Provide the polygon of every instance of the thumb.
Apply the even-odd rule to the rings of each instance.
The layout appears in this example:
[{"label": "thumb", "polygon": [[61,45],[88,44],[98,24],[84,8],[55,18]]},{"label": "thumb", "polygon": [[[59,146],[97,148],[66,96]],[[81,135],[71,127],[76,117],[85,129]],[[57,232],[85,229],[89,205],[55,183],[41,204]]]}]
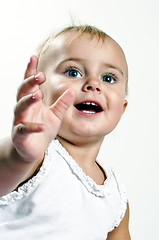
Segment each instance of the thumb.
[{"label": "thumb", "polygon": [[66,112],[73,102],[74,101],[76,92],[75,89],[70,88],[66,90],[57,100],[51,107],[50,105],[50,109],[55,115],[55,116],[61,120],[64,116]]}]

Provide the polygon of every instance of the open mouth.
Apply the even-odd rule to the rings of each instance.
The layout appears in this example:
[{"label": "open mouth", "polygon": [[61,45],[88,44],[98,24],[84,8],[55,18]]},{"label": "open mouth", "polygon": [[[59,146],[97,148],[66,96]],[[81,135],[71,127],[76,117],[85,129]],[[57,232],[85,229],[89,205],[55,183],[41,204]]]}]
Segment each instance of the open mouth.
[{"label": "open mouth", "polygon": [[83,103],[76,104],[75,107],[78,111],[81,111],[79,112],[90,114],[99,113],[103,111],[103,109],[100,104],[99,104],[95,102],[81,102]]}]

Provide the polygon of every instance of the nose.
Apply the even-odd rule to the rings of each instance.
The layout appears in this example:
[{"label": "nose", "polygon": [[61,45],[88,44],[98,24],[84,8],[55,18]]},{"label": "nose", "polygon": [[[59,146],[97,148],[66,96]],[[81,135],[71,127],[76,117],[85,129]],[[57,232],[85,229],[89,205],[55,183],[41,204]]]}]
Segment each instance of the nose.
[{"label": "nose", "polygon": [[101,88],[100,81],[96,79],[91,79],[87,80],[83,87],[83,91],[87,92],[88,91],[98,91],[96,92],[101,93]]}]

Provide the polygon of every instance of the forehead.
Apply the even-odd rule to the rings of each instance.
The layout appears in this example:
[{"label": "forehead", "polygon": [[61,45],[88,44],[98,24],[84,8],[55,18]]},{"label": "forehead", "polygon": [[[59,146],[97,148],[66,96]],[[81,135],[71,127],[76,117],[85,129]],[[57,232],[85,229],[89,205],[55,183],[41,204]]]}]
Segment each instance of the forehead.
[{"label": "forehead", "polygon": [[68,32],[60,35],[55,38],[51,41],[40,59],[43,63],[43,64],[47,64],[50,60],[52,62],[53,60],[57,62],[60,61],[67,59],[65,58],[83,59],[90,62],[95,62],[107,64],[112,65],[120,69],[121,69],[122,72],[126,74],[127,68],[127,66],[125,56],[120,46],[113,40],[109,37],[107,37],[103,40],[104,39],[98,39],[96,36],[92,37],[87,33],[83,33],[82,35],[78,35],[80,34],[75,32],[73,33]]}]

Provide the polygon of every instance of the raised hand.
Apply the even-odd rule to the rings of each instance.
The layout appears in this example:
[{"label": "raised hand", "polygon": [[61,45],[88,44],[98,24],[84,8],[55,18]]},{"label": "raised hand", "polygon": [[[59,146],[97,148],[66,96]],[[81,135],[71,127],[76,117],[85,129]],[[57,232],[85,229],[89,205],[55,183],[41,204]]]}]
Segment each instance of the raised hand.
[{"label": "raised hand", "polygon": [[69,89],[63,93],[59,99],[50,107],[46,106],[43,102],[43,94],[39,86],[45,82],[45,75],[42,73],[37,73],[37,67],[38,61],[36,56],[32,56],[26,70],[25,76],[24,80],[19,88],[17,95],[17,102],[14,113],[14,120],[13,124],[12,137],[13,143],[18,153],[23,160],[29,162],[34,162],[39,160],[43,158],[45,150],[46,150],[51,140],[56,137],[61,124],[61,122],[67,110],[74,101],[75,93],[75,89]]}]

